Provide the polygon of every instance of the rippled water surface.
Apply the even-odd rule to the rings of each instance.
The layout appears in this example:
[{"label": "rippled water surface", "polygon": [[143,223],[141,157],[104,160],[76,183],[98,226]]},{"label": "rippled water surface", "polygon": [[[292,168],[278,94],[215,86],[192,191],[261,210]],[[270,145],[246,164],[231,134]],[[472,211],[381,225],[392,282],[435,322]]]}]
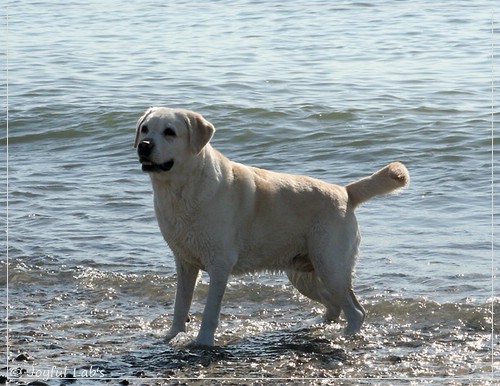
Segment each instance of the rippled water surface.
[{"label": "rippled water surface", "polygon": [[[71,384],[303,385],[357,384],[382,385],[492,385],[497,381],[498,323],[491,310],[498,305],[497,265],[492,250],[492,229],[499,224],[492,201],[492,150],[499,150],[494,126],[498,118],[498,13],[492,1],[406,2],[314,1],[272,2],[239,0],[235,1],[99,1],[9,1],[2,9],[1,62],[8,65],[8,98],[2,109],[9,130],[2,132],[1,174],[9,176],[2,190],[2,202],[9,205],[1,219],[8,232],[2,235],[9,255],[1,258],[3,311],[3,377],[20,386],[36,380],[50,385]],[[209,281],[204,275],[196,290],[188,333],[167,344],[163,338],[171,324],[175,286],[173,257],[156,226],[149,177],[141,172],[133,146],[135,121],[152,104],[186,108],[200,112],[218,128],[212,145],[235,161],[272,170],[307,175],[342,185],[368,175],[393,160],[403,161],[411,172],[411,186],[399,195],[376,199],[357,210],[363,237],[354,286],[368,314],[361,335],[347,339],[341,333],[344,324],[321,324],[322,307],[298,294],[281,274],[266,274],[231,278],[224,301],[216,348],[208,350],[188,346],[198,330]]]}]

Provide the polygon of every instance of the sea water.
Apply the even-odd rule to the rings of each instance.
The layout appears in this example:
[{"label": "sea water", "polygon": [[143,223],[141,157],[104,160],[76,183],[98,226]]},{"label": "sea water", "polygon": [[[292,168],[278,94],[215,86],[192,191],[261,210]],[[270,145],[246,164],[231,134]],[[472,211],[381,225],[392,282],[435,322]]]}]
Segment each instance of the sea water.
[{"label": "sea water", "polygon": [[[498,320],[491,312],[499,305],[494,230],[498,225],[494,171],[498,149],[498,13],[491,1],[408,2],[390,1],[142,1],[8,1],[2,8],[1,58],[5,99],[1,110],[8,129],[1,132],[3,226],[2,292],[3,373],[14,385],[39,380],[54,386],[77,379],[78,384],[252,384],[381,384],[494,384],[499,370],[493,366],[498,350]],[[377,198],[358,209],[362,240],[354,287],[368,314],[360,336],[344,338],[341,324],[321,324],[322,307],[297,293],[282,274],[263,274],[231,278],[224,299],[215,350],[201,350],[185,346],[198,332],[209,281],[205,274],[197,287],[187,333],[169,344],[164,339],[172,320],[175,285],[173,254],[162,239],[154,215],[149,177],[141,171],[133,145],[135,123],[145,109],[152,105],[187,108],[203,114],[217,129],[212,145],[234,161],[275,171],[309,175],[341,186],[366,176],[392,161],[403,161],[411,173],[411,185],[399,195]]]}]

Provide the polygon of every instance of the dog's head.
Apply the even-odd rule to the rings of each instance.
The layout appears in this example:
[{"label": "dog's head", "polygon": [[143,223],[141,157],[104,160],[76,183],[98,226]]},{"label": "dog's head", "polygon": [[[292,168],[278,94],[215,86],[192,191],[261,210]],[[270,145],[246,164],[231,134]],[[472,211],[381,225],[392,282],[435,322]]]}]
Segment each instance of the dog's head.
[{"label": "dog's head", "polygon": [[144,113],[137,123],[134,147],[137,148],[140,163],[143,171],[152,173],[167,172],[186,161],[190,157],[198,155],[211,139],[215,131],[214,126],[199,114],[192,111],[159,107],[152,107]]}]

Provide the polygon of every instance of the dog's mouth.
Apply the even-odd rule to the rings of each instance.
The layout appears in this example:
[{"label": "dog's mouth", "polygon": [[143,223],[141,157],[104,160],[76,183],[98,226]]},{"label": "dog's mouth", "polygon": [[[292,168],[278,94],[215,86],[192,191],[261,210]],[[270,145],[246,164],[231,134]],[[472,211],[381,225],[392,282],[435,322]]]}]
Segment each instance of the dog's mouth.
[{"label": "dog's mouth", "polygon": [[161,164],[156,164],[152,162],[146,157],[140,157],[139,162],[141,163],[142,167],[142,171],[154,173],[155,172],[162,172],[171,170],[174,165],[174,160],[170,160]]}]

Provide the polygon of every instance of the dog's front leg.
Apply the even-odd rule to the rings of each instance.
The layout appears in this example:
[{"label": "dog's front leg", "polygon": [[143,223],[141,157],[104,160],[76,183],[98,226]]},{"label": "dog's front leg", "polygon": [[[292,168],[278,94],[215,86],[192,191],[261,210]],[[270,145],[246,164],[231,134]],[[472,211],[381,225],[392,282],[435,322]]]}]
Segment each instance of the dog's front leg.
[{"label": "dog's front leg", "polygon": [[167,338],[169,340],[175,337],[179,332],[185,332],[186,328],[186,323],[193,296],[194,290],[198,277],[199,269],[190,265],[177,260],[176,269],[177,267],[177,286],[175,299],[173,323]]},{"label": "dog's front leg", "polygon": [[209,289],[200,329],[196,342],[201,345],[214,346],[214,335],[219,323],[219,316],[220,314],[222,301],[230,273],[230,268],[226,267],[223,268],[219,266],[208,271],[209,276],[210,278]]}]

